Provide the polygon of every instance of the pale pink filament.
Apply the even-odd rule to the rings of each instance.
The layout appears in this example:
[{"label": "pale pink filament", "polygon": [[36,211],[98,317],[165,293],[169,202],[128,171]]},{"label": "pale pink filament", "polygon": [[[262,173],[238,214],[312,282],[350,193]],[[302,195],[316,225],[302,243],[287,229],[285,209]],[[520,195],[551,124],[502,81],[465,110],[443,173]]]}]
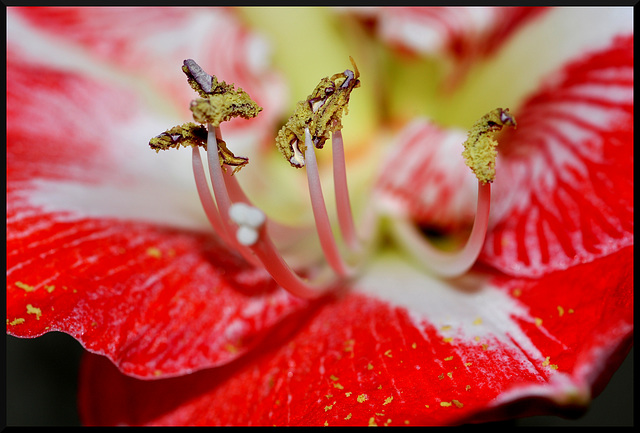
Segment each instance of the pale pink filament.
[{"label": "pale pink filament", "polygon": [[206,215],[216,234],[229,246],[234,244],[230,241],[226,230],[223,226],[217,207],[211,196],[211,192],[208,185],[198,147],[192,147],[192,161],[194,176],[198,194]]},{"label": "pale pink filament", "polygon": [[415,256],[426,267],[440,276],[449,278],[459,276],[469,270],[476,261],[482,249],[487,230],[490,209],[491,185],[478,183],[478,190],[477,209],[472,231],[464,247],[459,251],[451,253],[445,252],[433,247],[413,223],[405,219],[396,219],[392,225],[392,227],[403,246]]},{"label": "pale pink filament", "polygon": [[352,250],[357,251],[360,247],[357,237],[354,225],[347,183],[344,148],[343,145],[342,132],[339,130],[332,134],[333,165],[334,187],[339,226],[344,240],[348,247]]},{"label": "pale pink filament", "polygon": [[328,216],[323,196],[317,164],[314,147],[308,127],[305,130],[305,142],[306,146],[305,155],[307,175],[312,207],[320,242],[328,262],[337,274],[341,276],[347,276],[352,272],[343,261],[338,250]]}]

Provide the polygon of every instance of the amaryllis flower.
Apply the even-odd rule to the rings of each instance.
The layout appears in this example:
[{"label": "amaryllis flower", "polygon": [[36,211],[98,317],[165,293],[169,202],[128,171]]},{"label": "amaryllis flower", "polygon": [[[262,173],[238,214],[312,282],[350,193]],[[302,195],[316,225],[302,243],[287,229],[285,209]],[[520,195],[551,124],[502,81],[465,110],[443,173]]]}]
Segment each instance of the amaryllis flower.
[{"label": "amaryllis flower", "polygon": [[[633,313],[633,33],[631,9],[564,9],[476,8],[362,9],[8,8],[7,45],[7,334],[28,338],[59,330],[76,338],[87,351],[80,372],[79,406],[83,422],[94,425],[434,425],[489,421],[534,414],[574,414],[582,412],[605,385],[632,345]],[[153,152],[150,141],[158,147],[194,146]],[[491,136],[499,143],[494,167]]]}]

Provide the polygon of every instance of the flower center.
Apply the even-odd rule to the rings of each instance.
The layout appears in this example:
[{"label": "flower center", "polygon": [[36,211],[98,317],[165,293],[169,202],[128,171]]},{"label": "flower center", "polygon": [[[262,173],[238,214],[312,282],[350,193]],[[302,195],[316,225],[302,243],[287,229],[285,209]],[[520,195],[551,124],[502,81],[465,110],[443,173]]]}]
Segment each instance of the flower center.
[{"label": "flower center", "polygon": [[[193,60],[186,60],[182,68],[191,87],[201,96],[190,104],[195,121],[201,124],[189,123],[174,127],[151,139],[149,145],[156,151],[183,146],[192,146],[192,164],[196,186],[203,208],[215,232],[226,245],[240,254],[251,264],[266,269],[278,284],[295,295],[306,298],[314,298],[343,285],[345,281],[356,276],[371,249],[373,238],[366,233],[357,233],[353,219],[347,185],[342,134],[342,114],[346,114],[351,91],[360,86],[359,73],[354,61],[350,58],[354,69],[323,78],[306,100],[299,102],[294,113],[276,136],[276,146],[294,168],[305,168],[317,234],[330,272],[319,270],[302,278],[288,265],[270,237],[270,231],[278,225],[251,203],[234,175],[248,163],[248,158],[235,156],[222,138],[220,124],[234,117],[253,118],[262,110],[243,90],[227,84],[208,74]],[[490,187],[495,171],[496,142],[489,135],[505,126],[515,126],[515,121],[507,110],[495,109],[474,124],[464,145],[463,156],[478,178],[479,193],[477,214],[469,240],[462,250],[453,254],[446,254],[432,247],[414,225],[408,220],[396,219],[391,225],[397,239],[429,268],[447,278],[465,273],[477,259],[485,237],[489,213]],[[338,224],[346,248],[339,249],[326,208],[314,149],[322,149],[327,139],[331,139],[333,151],[333,173]],[[213,195],[209,188],[198,147],[205,147]],[[376,221],[375,209],[367,216]],[[361,226],[372,228],[370,223]]]}]

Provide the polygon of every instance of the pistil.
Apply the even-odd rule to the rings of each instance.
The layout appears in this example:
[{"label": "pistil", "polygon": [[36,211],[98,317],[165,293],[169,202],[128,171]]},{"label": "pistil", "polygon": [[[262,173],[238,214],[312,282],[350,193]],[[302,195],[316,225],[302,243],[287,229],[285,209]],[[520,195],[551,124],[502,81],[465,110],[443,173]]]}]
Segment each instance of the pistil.
[{"label": "pistil", "polygon": [[467,164],[472,170],[478,179],[478,194],[475,219],[470,236],[462,249],[453,253],[445,252],[432,246],[425,237],[412,222],[405,218],[396,218],[391,225],[392,229],[400,243],[426,268],[440,276],[450,278],[462,275],[471,268],[479,256],[483,246],[486,235],[490,213],[491,185],[495,176],[495,161],[497,154],[496,148],[498,144],[490,135],[499,131],[505,126],[516,127],[516,121],[507,109],[498,108],[485,115],[474,124],[469,132],[467,140],[463,144],[464,150],[462,154]]}]

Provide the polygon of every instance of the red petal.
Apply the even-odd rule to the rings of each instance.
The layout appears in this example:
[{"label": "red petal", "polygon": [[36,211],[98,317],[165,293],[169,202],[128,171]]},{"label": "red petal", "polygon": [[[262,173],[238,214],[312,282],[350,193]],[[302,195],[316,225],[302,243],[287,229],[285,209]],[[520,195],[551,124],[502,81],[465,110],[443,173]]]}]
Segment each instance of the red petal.
[{"label": "red petal", "polygon": [[518,121],[518,129],[505,134],[501,140],[492,212],[495,227],[488,235],[482,259],[508,273],[518,275],[535,275],[594,260],[633,243],[633,37],[619,38],[607,49],[589,55],[568,65],[519,109],[514,111]]},{"label": "red petal", "polygon": [[[56,329],[74,335],[87,349],[107,356],[126,373],[142,377],[169,376],[227,362],[250,348],[264,331],[305,304],[276,287],[268,275],[247,267],[238,257],[219,245],[212,234],[165,228],[172,218],[164,213],[180,213],[180,209],[154,208],[162,213],[151,217],[165,222],[165,227],[123,220],[133,209],[115,209],[115,204],[133,190],[128,207],[139,207],[185,192],[176,188],[177,178],[162,182],[162,164],[153,178],[145,181],[143,165],[163,160],[148,148],[150,134],[144,137],[145,120],[138,100],[126,91],[76,74],[35,66],[18,57],[10,45],[7,66],[7,332],[13,336],[34,337]],[[67,191],[82,196],[44,195],[65,189],[42,189],[42,185],[75,187]],[[97,213],[94,205],[112,217],[86,218]],[[201,212],[190,215],[187,208],[187,221],[202,218]],[[100,196],[103,191],[117,192],[117,196]],[[75,201],[81,209],[64,208]],[[136,158],[137,146],[146,158]]]},{"label": "red petal", "polygon": [[277,287],[266,273],[247,267],[241,259],[230,253],[209,236],[120,221],[104,220],[56,221],[56,215],[40,215],[8,225],[7,255],[7,333],[20,337],[35,337],[50,331],[62,331],[76,337],[88,350],[108,356],[124,373],[142,377],[170,376],[224,363],[237,357],[253,345],[264,331],[304,304]]},{"label": "red petal", "polygon": [[22,18],[62,46],[70,42],[81,47],[93,62],[104,62],[106,67],[116,67],[129,76],[133,76],[149,86],[152,92],[163,97],[171,96],[175,106],[181,108],[184,120],[191,118],[187,103],[197,96],[188,85],[181,69],[183,60],[193,58],[208,72],[229,83],[233,83],[247,91],[264,110],[257,118],[250,120],[236,119],[228,123],[228,129],[235,131],[247,132],[247,126],[251,125],[250,131],[260,133],[259,139],[271,138],[285,101],[282,95],[285,91],[283,79],[265,67],[265,53],[269,52],[265,42],[242,26],[231,10],[224,8],[122,8],[112,7],[52,8],[14,8],[12,19]]},{"label": "red petal", "polygon": [[[414,270],[404,265],[398,275],[375,272],[360,284],[381,287],[377,296],[354,292],[307,312],[308,321],[292,336],[291,329],[270,335],[253,354],[227,365],[180,378],[148,382],[125,377],[100,357],[87,356],[81,372],[80,409],[86,424],[221,425],[429,425],[452,424],[546,412],[560,412],[586,406],[598,378],[609,373],[603,369],[615,367],[629,347],[633,329],[631,247],[603,259],[562,272],[553,273],[540,280],[494,280],[495,287],[478,285],[436,288],[424,276],[423,298],[413,296],[412,288],[421,289]],[[376,297],[383,292],[404,295],[410,307],[392,305]],[[577,294],[588,280],[590,290],[583,297]],[[450,310],[440,308],[455,300],[462,301]],[[398,287],[387,287],[389,281],[398,281]],[[420,314],[420,308],[434,312],[430,315]],[[515,400],[530,399],[515,407]],[[538,404],[540,398],[549,402],[546,406]],[[508,405],[511,413],[500,412]],[[617,271],[603,273],[603,268]],[[505,302],[483,302],[500,299]]]}]

